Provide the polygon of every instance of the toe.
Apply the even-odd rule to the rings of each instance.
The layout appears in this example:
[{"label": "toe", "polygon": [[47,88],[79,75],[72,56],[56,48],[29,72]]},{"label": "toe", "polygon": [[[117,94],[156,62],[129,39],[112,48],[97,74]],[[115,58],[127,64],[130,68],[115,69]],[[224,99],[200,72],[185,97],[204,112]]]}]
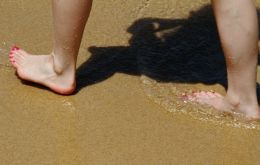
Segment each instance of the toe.
[{"label": "toe", "polygon": [[15,45],[14,45],[11,50],[19,50],[20,48]]},{"label": "toe", "polygon": [[20,49],[18,48],[14,46],[14,48],[13,46],[11,50],[10,51],[10,55],[15,53]]},{"label": "toe", "polygon": [[14,60],[14,55],[9,54],[9,58],[10,62],[12,60]]},{"label": "toe", "polygon": [[207,104],[210,99],[212,98],[207,92],[203,91],[201,92],[199,92],[195,94],[195,101],[201,104]]},{"label": "toe", "polygon": [[18,55],[13,56],[15,57],[10,58],[11,63],[12,62],[16,62],[14,63],[20,64],[21,63],[23,59]]},{"label": "toe", "polygon": [[14,55],[9,57],[9,59],[12,64],[15,68],[19,67],[23,60],[23,58],[18,54],[14,54]]},{"label": "toe", "polygon": [[15,60],[13,60],[13,59],[9,61],[12,63],[13,67],[15,67],[17,69],[19,65],[18,64]]},{"label": "toe", "polygon": [[205,99],[209,98],[209,97],[207,93],[208,92],[203,91],[198,93],[197,92],[196,97],[199,99]]},{"label": "toe", "polygon": [[30,54],[28,53],[22,49],[18,49],[20,50],[16,50],[15,52],[20,55],[24,57],[25,56]]},{"label": "toe", "polygon": [[217,97],[221,97],[222,98],[224,97],[220,94],[215,92],[214,95]]},{"label": "toe", "polygon": [[28,55],[28,53],[22,49],[18,48],[20,47],[14,46],[13,46],[10,52],[10,54],[15,54]]},{"label": "toe", "polygon": [[209,91],[205,93],[209,96],[207,97],[213,98],[217,97],[214,92]]},{"label": "toe", "polygon": [[187,97],[186,97],[188,101],[192,101],[191,102],[195,101],[195,98],[197,98],[191,95],[187,95]]}]

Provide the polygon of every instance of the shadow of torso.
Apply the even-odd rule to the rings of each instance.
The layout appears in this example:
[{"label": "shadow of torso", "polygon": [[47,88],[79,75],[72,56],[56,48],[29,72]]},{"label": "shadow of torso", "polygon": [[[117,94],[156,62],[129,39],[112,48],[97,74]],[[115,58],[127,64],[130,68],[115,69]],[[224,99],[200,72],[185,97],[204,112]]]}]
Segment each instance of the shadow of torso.
[{"label": "shadow of torso", "polygon": [[126,30],[133,35],[129,42],[129,46],[99,47],[90,47],[89,50],[92,54],[90,58],[77,69],[78,90],[86,86],[103,81],[118,72],[133,75],[145,75],[160,82],[194,83],[215,84],[217,83],[227,87],[226,74],[226,66],[218,35],[214,17],[212,9],[210,5],[206,5],[196,11],[191,13],[187,19],[171,19],[145,18],[136,21]]}]

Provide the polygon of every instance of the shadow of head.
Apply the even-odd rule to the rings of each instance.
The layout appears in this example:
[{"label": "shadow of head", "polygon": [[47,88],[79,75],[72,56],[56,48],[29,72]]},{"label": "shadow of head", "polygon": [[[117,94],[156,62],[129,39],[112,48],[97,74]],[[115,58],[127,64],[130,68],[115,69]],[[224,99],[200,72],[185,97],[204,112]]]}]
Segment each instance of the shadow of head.
[{"label": "shadow of head", "polygon": [[214,84],[218,83],[226,87],[226,67],[224,58],[219,39],[215,21],[212,9],[210,5],[206,5],[195,11],[190,12],[190,16],[185,19],[174,19],[146,18],[140,19],[134,22],[126,31],[133,35],[129,41],[129,46],[97,47],[90,47],[89,50],[91,54],[90,58],[77,69],[77,76],[79,89],[88,85],[100,82],[110,77],[115,73],[123,73],[133,75],[145,75],[160,82],[195,83]]}]

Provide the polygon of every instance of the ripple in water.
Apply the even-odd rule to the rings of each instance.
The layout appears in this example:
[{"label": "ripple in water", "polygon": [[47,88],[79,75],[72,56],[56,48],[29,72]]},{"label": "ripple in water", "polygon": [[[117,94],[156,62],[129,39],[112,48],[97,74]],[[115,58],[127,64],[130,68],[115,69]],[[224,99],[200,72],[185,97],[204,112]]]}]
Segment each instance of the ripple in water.
[{"label": "ripple in water", "polygon": [[152,100],[164,108],[168,111],[172,113],[177,113],[189,115],[193,118],[203,121],[210,122],[219,125],[224,125],[232,127],[249,129],[260,130],[260,124],[257,122],[247,122],[244,116],[235,113],[235,117],[230,115],[222,113],[216,111],[212,108],[189,102],[184,102],[181,98],[182,93],[187,92],[191,92],[191,90],[198,90],[198,85],[194,86],[189,84],[173,83],[166,83],[158,82],[144,75],[141,78],[142,86],[145,92],[151,100]]}]

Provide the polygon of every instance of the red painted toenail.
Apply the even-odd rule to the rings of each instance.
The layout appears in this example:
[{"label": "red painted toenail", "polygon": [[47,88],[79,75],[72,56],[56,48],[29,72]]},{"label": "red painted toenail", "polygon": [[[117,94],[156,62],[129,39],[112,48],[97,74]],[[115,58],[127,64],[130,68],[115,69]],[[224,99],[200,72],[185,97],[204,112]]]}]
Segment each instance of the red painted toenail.
[{"label": "red painted toenail", "polygon": [[13,46],[12,49],[12,51],[15,51],[21,49],[19,47],[15,46]]}]

